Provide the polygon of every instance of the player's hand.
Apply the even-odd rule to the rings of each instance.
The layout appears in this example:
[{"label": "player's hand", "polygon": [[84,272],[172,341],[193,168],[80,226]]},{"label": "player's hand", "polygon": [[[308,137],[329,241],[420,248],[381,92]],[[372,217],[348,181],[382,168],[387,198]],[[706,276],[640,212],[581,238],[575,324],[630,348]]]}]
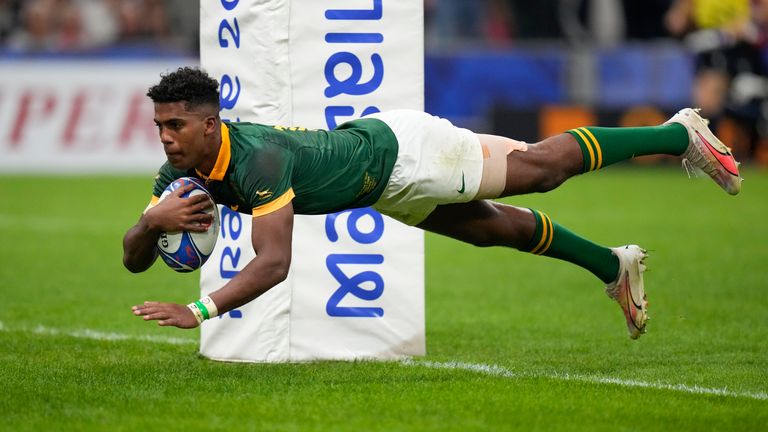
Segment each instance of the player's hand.
[{"label": "player's hand", "polygon": [[205,232],[210,226],[213,221],[213,216],[202,212],[213,205],[204,193],[186,198],[181,198],[183,194],[192,190],[196,186],[189,184],[174,191],[154,206],[146,211],[144,218],[151,229],[167,232],[189,231],[194,232]]},{"label": "player's hand", "polygon": [[136,316],[143,317],[144,321],[156,320],[160,326],[174,326],[180,328],[190,329],[199,326],[197,320],[191,310],[185,306],[180,304],[155,302],[147,301],[140,305],[136,305],[132,307],[132,313]]}]

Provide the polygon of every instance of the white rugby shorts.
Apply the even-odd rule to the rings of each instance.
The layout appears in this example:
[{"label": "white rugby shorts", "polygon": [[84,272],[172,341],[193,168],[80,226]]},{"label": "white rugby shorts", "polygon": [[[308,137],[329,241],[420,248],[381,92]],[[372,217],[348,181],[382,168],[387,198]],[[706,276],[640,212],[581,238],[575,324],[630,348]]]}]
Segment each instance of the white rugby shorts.
[{"label": "white rugby shorts", "polygon": [[456,127],[447,120],[420,111],[408,110],[394,110],[366,116],[381,120],[391,128],[398,140],[398,153],[392,174],[382,195],[373,207],[380,212],[410,225],[416,225],[424,220],[438,205],[472,201],[476,196],[481,182],[483,167],[483,154],[479,139],[475,133],[467,129]]}]

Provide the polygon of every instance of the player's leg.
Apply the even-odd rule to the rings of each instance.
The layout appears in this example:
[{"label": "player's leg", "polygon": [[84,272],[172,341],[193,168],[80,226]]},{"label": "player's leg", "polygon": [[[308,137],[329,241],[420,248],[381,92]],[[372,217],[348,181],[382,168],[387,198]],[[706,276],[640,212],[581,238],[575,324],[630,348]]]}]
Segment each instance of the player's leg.
[{"label": "player's leg", "polygon": [[[529,145],[526,151],[510,151],[506,155],[505,188],[500,196],[508,196],[536,192],[544,192],[554,189],[572,176],[596,170],[617,162],[641,155],[656,154],[680,155],[688,148],[689,140],[685,128],[678,124],[651,127],[625,128],[609,128],[583,127],[560,134]],[[506,138],[490,135],[478,135],[482,146],[490,148],[497,148]]]},{"label": "player's leg", "polygon": [[521,143],[508,138],[492,135],[478,134],[484,157],[483,174],[478,198],[493,198],[537,192],[546,192],[557,187],[570,177],[581,173],[582,154],[576,142],[570,135],[564,134],[550,137],[540,142],[519,147]]},{"label": "player's leg", "polygon": [[481,188],[480,198],[491,198],[537,192],[545,192],[555,188],[574,175],[596,170],[617,162],[643,155],[662,154],[677,155],[704,171],[730,194],[738,194],[741,183],[737,164],[728,148],[714,136],[707,126],[708,122],[691,109],[683,109],[662,126],[623,128],[581,127],[527,146],[527,151],[514,151],[514,140],[492,135],[477,135],[488,159],[498,159],[500,154],[505,156],[506,170],[490,169],[491,176],[500,178],[503,172],[504,179],[490,182],[494,184],[504,183],[503,191],[497,194],[494,189]]},{"label": "player's leg", "polygon": [[[508,153],[533,156],[527,159],[533,165],[552,166],[553,162],[566,174],[563,179],[578,172],[582,162],[578,144],[571,140],[568,157],[551,157],[548,152],[557,152],[557,145],[568,146],[567,135],[560,136],[535,147],[497,137],[484,139],[481,146],[475,133],[459,128],[446,121],[423,113],[410,111],[393,111],[373,115],[388,125],[398,140],[398,156],[386,188],[374,206],[378,210],[405,223],[480,246],[505,246],[569,261],[590,271],[611,287],[624,287],[622,276],[627,263],[639,270],[641,251],[627,258],[622,258],[626,253],[600,246],[574,234],[541,213],[483,200],[485,196],[500,196],[506,187]],[[635,292],[633,298],[638,299],[639,309],[630,315],[633,320],[632,336],[637,337],[645,322],[643,292]],[[622,290],[610,289],[612,297],[616,298]]]},{"label": "player's leg", "polygon": [[646,304],[642,276],[645,251],[634,245],[611,249],[594,243],[553,222],[547,215],[539,211],[515,207],[487,200],[479,200],[466,203],[439,205],[418,227],[481,247],[504,246],[573,263],[591,272],[606,284],[606,293],[619,303],[625,316],[630,337],[637,338],[644,332],[647,319]]},{"label": "player's leg", "polygon": [[551,220],[547,215],[539,211],[507,205],[489,200],[480,200],[463,203],[440,205],[423,221],[416,226],[420,228],[456,239],[479,247],[504,246],[536,254],[564,260],[585,268],[607,284],[616,280],[619,269],[619,261],[609,248],[603,247],[577,235]]}]

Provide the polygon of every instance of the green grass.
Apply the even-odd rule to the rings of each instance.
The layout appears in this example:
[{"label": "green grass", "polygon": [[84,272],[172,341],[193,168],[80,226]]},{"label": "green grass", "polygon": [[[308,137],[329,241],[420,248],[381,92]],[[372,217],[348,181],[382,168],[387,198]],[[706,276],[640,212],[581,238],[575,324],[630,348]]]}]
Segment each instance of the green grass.
[{"label": "green grass", "polygon": [[[198,332],[156,327],[131,316],[129,306],[149,298],[186,303],[198,294],[197,274],[179,275],[159,264],[144,274],[132,275],[121,266],[121,237],[147,203],[152,177],[0,177],[0,381],[0,412],[5,430],[429,430],[581,430],[610,431],[633,430],[768,430],[768,189],[768,172],[748,169],[742,195],[730,198],[705,179],[689,180],[679,170],[614,168],[572,180],[553,193],[514,198],[508,202],[545,211],[557,222],[606,246],[636,242],[651,251],[646,281],[652,315],[648,334],[637,341],[628,340],[620,310],[605,297],[600,283],[586,271],[561,262],[502,249],[480,249],[428,234],[427,239],[427,357],[414,363],[334,362],[277,365],[216,363],[198,357],[195,342]],[[96,340],[77,336],[86,329],[135,337],[147,335],[181,339],[189,343]],[[513,377],[459,369],[431,368],[423,362],[445,366],[452,362],[499,366]],[[664,388],[662,384],[728,390],[731,396],[704,394]],[[626,385],[628,380],[654,384],[650,389]],[[623,385],[597,382],[600,378],[625,380]]]}]

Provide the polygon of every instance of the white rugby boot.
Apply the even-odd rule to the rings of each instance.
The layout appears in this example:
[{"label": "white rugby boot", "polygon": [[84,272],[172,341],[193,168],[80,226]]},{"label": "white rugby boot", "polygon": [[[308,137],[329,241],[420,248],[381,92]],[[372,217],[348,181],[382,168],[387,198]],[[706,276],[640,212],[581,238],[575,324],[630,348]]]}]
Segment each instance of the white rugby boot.
[{"label": "white rugby boot", "polygon": [[643,283],[643,273],[646,268],[643,261],[647,256],[646,251],[636,245],[627,245],[611,249],[614,255],[618,257],[620,264],[619,274],[617,280],[607,285],[605,289],[607,295],[619,304],[624,314],[630,338],[636,339],[646,332],[646,323],[649,318],[647,314],[647,303]]},{"label": "white rugby boot", "polygon": [[705,172],[722,188],[731,195],[737,195],[741,189],[742,178],[739,174],[738,163],[733,156],[729,148],[720,141],[711,131],[708,126],[708,121],[699,115],[700,109],[684,108],[663,124],[678,123],[686,127],[689,137],[689,146],[682,155],[684,168],[690,173],[689,168],[691,164]]}]

